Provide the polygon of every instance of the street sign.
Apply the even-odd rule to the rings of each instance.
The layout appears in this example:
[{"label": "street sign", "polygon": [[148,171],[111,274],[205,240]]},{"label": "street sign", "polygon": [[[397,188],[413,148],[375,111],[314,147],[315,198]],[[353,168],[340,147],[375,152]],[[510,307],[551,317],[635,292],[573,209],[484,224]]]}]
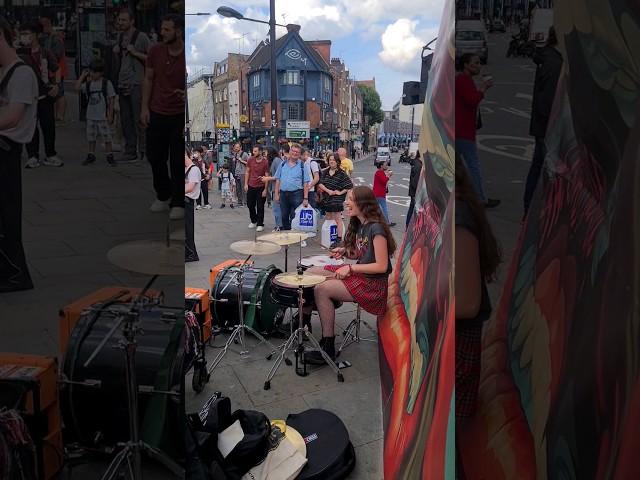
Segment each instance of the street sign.
[{"label": "street sign", "polygon": [[310,121],[286,121],[286,137],[289,138],[303,139],[310,138]]}]

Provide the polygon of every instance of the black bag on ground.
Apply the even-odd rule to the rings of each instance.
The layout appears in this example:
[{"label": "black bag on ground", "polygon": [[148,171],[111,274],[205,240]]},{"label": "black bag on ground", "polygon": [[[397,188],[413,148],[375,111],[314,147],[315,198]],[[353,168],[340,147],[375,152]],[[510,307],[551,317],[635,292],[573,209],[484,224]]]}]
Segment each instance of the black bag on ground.
[{"label": "black bag on ground", "polygon": [[[212,402],[208,409],[206,420],[200,425],[195,427],[195,439],[200,459],[208,467],[210,475],[215,479],[238,480],[252,468],[266,458],[269,448],[269,437],[271,430],[269,419],[261,412],[246,410],[237,410],[231,415],[230,399],[226,397],[219,397]],[[244,433],[243,438],[224,459],[218,448],[218,435],[233,424],[238,419]]]},{"label": "black bag on ground", "polygon": [[298,414],[292,414],[287,417],[286,423],[298,431],[306,442],[308,462],[296,480],[341,480],[347,478],[355,467],[355,451],[344,423],[334,414],[328,411],[320,409],[311,409]]}]

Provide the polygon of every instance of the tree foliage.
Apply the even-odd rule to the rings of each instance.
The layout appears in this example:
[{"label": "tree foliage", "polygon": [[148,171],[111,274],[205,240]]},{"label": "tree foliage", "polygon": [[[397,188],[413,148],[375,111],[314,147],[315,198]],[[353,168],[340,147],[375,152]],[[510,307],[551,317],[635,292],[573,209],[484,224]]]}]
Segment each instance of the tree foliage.
[{"label": "tree foliage", "polygon": [[384,115],[381,106],[381,101],[378,92],[374,89],[365,85],[358,85],[363,97],[363,112],[364,116],[368,117],[368,127],[383,121]]}]

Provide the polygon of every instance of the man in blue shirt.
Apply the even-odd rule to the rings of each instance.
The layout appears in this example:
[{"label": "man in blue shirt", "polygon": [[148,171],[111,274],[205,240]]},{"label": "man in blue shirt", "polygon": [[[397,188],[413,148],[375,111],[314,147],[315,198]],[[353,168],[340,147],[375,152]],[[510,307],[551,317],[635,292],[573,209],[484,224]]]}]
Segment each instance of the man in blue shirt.
[{"label": "man in blue shirt", "polygon": [[280,202],[282,221],[282,230],[291,230],[291,222],[294,216],[296,209],[302,202],[305,208],[308,207],[308,198],[310,177],[308,168],[305,168],[304,164],[301,160],[302,147],[298,144],[293,144],[290,148],[290,154],[288,160],[282,163],[278,169],[275,176],[276,180],[275,184],[274,201]]}]

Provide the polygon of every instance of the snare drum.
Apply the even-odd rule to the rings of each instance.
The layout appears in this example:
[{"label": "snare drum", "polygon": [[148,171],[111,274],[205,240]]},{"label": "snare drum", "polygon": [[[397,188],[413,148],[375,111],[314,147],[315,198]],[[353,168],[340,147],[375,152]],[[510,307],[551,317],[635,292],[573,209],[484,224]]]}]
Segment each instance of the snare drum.
[{"label": "snare drum", "polygon": [[344,259],[335,259],[328,255],[316,255],[304,257],[301,261],[302,266],[304,270],[308,269],[315,266],[319,267],[323,267],[327,265],[344,265]]}]

